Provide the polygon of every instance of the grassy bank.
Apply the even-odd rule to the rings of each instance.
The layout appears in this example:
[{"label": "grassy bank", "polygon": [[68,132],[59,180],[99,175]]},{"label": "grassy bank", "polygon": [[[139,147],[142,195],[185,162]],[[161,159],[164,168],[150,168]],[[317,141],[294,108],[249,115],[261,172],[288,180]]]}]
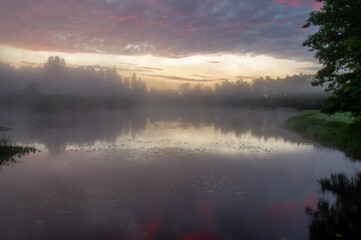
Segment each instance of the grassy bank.
[{"label": "grassy bank", "polygon": [[351,115],[347,113],[339,113],[331,115],[322,114],[318,111],[305,111],[300,114],[287,120],[286,125],[291,128],[296,130],[306,137],[314,140],[318,140],[325,145],[335,147],[344,150],[351,150],[361,155],[361,125],[356,123],[355,119]]}]

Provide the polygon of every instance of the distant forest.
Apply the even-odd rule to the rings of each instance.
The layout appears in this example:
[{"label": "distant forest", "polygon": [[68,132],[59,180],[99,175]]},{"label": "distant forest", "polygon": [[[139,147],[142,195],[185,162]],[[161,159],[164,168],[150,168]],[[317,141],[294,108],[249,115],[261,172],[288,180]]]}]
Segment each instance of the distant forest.
[{"label": "distant forest", "polygon": [[225,80],[212,86],[207,85],[186,83],[179,85],[178,90],[163,90],[147,89],[146,83],[134,74],[131,78],[118,75],[115,68],[87,67],[67,67],[64,60],[58,57],[50,57],[48,61],[43,68],[22,67],[16,68],[0,62],[0,109],[25,109],[34,111],[69,110],[85,110],[128,108],[141,105],[184,106],[229,107],[284,107],[302,109],[321,109],[322,101],[327,95],[321,87],[315,88],[311,84],[314,75],[302,74],[274,79],[268,77],[255,79],[250,83],[240,79],[234,82]]}]

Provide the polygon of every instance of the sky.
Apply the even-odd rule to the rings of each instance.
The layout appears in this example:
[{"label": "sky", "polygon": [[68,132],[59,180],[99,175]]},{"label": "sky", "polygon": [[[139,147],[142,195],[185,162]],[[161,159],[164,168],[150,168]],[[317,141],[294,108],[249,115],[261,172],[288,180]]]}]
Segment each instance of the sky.
[{"label": "sky", "polygon": [[312,0],[142,0],[1,0],[0,5],[0,61],[17,65],[28,65],[37,66],[45,62],[49,56],[62,56],[70,66],[86,65],[115,66],[120,74],[127,76],[134,72],[152,87],[170,87],[186,82],[207,84],[225,80],[249,79],[262,76],[281,77],[298,73],[314,73],[318,66],[312,55],[302,44],[306,37],[313,33],[316,29],[301,29],[311,11],[320,9],[320,3],[316,3]]}]

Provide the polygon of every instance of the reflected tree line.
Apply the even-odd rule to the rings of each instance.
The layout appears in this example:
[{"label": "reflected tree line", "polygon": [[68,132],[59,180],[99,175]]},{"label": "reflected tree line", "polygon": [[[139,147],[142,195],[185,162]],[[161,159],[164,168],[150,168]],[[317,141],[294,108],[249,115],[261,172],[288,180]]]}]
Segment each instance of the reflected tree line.
[{"label": "reflected tree line", "polygon": [[155,108],[151,109],[147,109],[116,111],[108,111],[85,113],[75,113],[34,114],[30,117],[22,117],[17,115],[13,117],[18,127],[11,132],[20,141],[26,143],[36,142],[40,144],[44,144],[51,154],[58,154],[64,151],[68,145],[86,146],[90,146],[97,142],[105,142],[114,143],[118,137],[127,136],[134,139],[147,129],[148,124],[174,124],[181,129],[188,128],[212,127],[223,134],[233,133],[237,136],[241,136],[242,134],[249,133],[256,137],[265,139],[272,138],[278,138],[293,142],[302,143],[303,139],[281,127],[279,127],[287,113],[269,110],[260,112],[251,110],[233,111],[229,109],[171,108]]},{"label": "reflected tree line", "polygon": [[317,89],[311,86],[312,75],[301,74],[282,78],[273,79],[269,77],[254,79],[251,84],[241,79],[235,82],[225,80],[211,87],[207,85],[186,83],[180,85],[178,90],[148,90],[145,82],[134,74],[131,78],[118,75],[116,67],[106,68],[97,66],[79,67],[67,67],[64,59],[57,57],[50,57],[43,67],[36,68],[30,67],[21,67],[17,69],[6,64],[0,62],[0,85],[1,107],[10,109],[15,108],[22,108],[41,111],[54,110],[83,110],[128,108],[137,105],[147,105],[151,104],[160,105],[185,106],[238,107],[289,107],[302,109],[309,108],[321,108],[322,100],[326,95],[321,89]]},{"label": "reflected tree line", "polygon": [[[298,144],[306,144],[308,140],[305,140],[300,136],[282,127],[285,119],[293,115],[293,111],[278,110],[271,109],[262,111],[245,109],[237,111],[229,108],[220,109],[218,108],[202,108],[176,107],[170,108],[158,107],[150,108],[130,109],[118,111],[106,111],[86,112],[78,113],[68,112],[21,114],[17,113],[12,115],[9,120],[18,126],[12,130],[12,134],[18,141],[31,144],[35,142],[40,144],[44,144],[51,154],[58,154],[65,151],[66,147],[70,145],[86,146],[90,146],[97,142],[102,142],[115,143],[118,137],[127,136],[134,139],[141,135],[147,129],[148,125],[169,124],[180,129],[210,127],[222,134],[233,134],[239,137],[244,134],[250,134],[254,137],[261,139],[267,140],[271,138]],[[346,149],[339,149],[356,162],[361,159],[360,153]]]},{"label": "reflected tree line", "polygon": [[330,193],[335,196],[335,200],[333,204],[328,200],[320,199],[317,205],[317,209],[313,210],[307,207],[306,212],[310,216],[309,235],[309,240],[321,240],[344,239],[352,240],[361,239],[361,172],[357,172],[354,176],[348,177],[342,173],[336,173],[331,175],[330,178],[321,179],[319,182],[323,193]]}]

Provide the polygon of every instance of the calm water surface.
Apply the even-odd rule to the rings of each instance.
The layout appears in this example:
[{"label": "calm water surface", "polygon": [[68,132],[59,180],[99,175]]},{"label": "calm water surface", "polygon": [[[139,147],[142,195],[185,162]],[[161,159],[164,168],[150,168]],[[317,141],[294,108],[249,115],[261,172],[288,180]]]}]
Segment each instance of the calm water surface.
[{"label": "calm water surface", "polygon": [[321,193],[318,179],[329,178],[332,173],[339,172],[351,175],[360,170],[360,162],[349,159],[341,152],[307,141],[284,127],[284,120],[297,113],[289,110],[201,110],[197,109],[179,110],[142,110],[80,114],[34,114],[0,113],[0,125],[13,129],[0,134],[9,136],[20,144],[35,146],[42,151],[18,159],[16,164],[0,166],[0,239],[182,239],[186,240],[205,239],[308,239],[310,219],[305,212],[306,207],[316,208],[321,197],[333,200],[334,196]]}]

